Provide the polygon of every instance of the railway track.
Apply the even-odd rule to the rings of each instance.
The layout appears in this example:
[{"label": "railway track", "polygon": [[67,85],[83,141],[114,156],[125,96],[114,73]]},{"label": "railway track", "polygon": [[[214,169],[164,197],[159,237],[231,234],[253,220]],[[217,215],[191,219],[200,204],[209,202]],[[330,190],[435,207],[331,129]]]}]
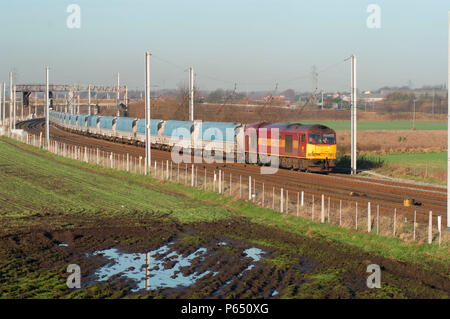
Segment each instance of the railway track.
[{"label": "railway track", "polygon": [[[434,216],[441,215],[445,225],[446,222],[446,189],[441,187],[426,186],[379,179],[341,174],[331,174],[327,175],[308,173],[279,169],[276,174],[268,175],[260,175],[260,166],[238,163],[204,163],[198,164],[203,168],[207,168],[208,176],[212,176],[215,169],[220,169],[229,177],[225,179],[228,183],[231,173],[233,182],[239,182],[239,176],[252,176],[256,183],[257,188],[261,190],[263,182],[266,191],[271,191],[275,187],[278,191],[281,186],[291,194],[292,198],[296,197],[297,192],[304,191],[307,202],[313,194],[317,200],[322,194],[335,200],[340,200],[353,204],[357,202],[360,209],[366,209],[368,200],[372,203],[372,207],[379,205],[381,211],[385,214],[393,213],[396,208],[398,213],[411,218],[416,210],[418,220],[427,221],[428,213],[431,209]],[[50,132],[52,139],[74,146],[97,148],[102,152],[120,154],[129,154],[133,156],[145,156],[144,148],[132,145],[116,143],[69,132],[52,125]],[[41,118],[18,123],[17,127],[34,134],[44,133],[45,120]],[[153,148],[152,153],[152,162],[171,161],[171,153]],[[420,202],[421,206],[403,207],[403,200],[408,198]],[[181,168],[185,168],[182,163]]]}]

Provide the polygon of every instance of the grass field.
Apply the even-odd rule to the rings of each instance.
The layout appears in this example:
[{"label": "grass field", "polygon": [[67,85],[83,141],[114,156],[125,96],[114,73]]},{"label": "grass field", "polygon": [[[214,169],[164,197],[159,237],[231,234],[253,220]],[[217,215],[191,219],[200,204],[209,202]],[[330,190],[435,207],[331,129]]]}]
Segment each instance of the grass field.
[{"label": "grass field", "polygon": [[376,169],[377,172],[391,176],[401,178],[405,178],[423,182],[439,184],[440,185],[446,185],[447,171],[447,152],[430,152],[428,153],[406,153],[377,155],[369,155],[365,156],[365,159],[375,162],[381,161],[383,163],[381,167]]},{"label": "grass field", "polygon": [[[412,129],[412,121],[357,121],[357,130],[408,130]],[[447,121],[415,121],[415,130],[447,130]],[[315,124],[319,123],[329,127],[337,131],[350,130],[350,121],[301,121],[301,123],[305,123]]]},{"label": "grass field", "polygon": [[[248,259],[244,258],[238,248],[256,246],[267,251],[267,257],[223,293],[222,297],[258,298],[258,290],[277,289],[280,298],[386,298],[447,297],[450,290],[448,243],[442,246],[407,243],[397,238],[389,238],[313,222],[258,207],[249,203],[173,183],[156,181],[148,177],[110,170],[63,158],[5,138],[0,138],[0,191],[1,197],[0,228],[0,298],[66,298],[145,297],[158,298],[170,296],[196,298],[206,298],[231,278],[248,268]],[[106,262],[99,257],[93,261],[85,257],[87,253],[117,247],[130,252],[159,247],[174,240],[179,248],[187,253],[206,245],[215,254],[225,254],[225,259],[210,263],[213,270],[220,270],[219,279],[209,275],[192,287],[182,290],[158,289],[154,291],[132,293],[128,282],[99,283],[91,280],[93,270]],[[84,280],[90,282],[74,292],[65,286],[67,264],[74,262],[81,265]],[[379,263],[384,270],[382,289],[370,290],[365,285],[367,263]],[[216,240],[227,241],[234,244],[220,248],[211,242]],[[210,264],[206,261],[196,265],[200,268]],[[69,243],[69,247],[60,247],[62,241]]]}]

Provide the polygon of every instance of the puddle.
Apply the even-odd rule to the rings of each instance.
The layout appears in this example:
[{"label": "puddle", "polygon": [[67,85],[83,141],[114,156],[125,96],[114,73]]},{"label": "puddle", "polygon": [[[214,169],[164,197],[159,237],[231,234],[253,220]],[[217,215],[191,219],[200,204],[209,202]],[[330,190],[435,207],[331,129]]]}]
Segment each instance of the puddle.
[{"label": "puddle", "polygon": [[[142,289],[153,290],[163,288],[173,288],[190,286],[206,275],[216,276],[219,272],[213,272],[208,270],[201,273],[196,272],[189,275],[184,276],[180,270],[184,267],[189,267],[194,259],[199,258],[200,262],[206,257],[207,249],[203,247],[184,257],[172,248],[173,241],[155,250],[145,253],[125,253],[116,248],[112,248],[100,251],[96,251],[86,256],[102,256],[108,260],[107,264],[97,269],[94,273],[95,280],[100,281],[106,281],[113,277],[116,278],[126,278],[132,280],[136,283],[137,288],[130,290],[134,292]],[[252,247],[244,250],[245,258],[251,258],[254,263],[260,260],[265,252],[258,248]],[[237,276],[229,280],[216,291],[214,295],[218,294],[223,288],[231,283],[236,277],[240,279],[245,271],[253,269],[256,266],[252,263]],[[219,242],[218,245],[227,245],[227,242]],[[148,260],[150,260],[149,266],[147,266]]]},{"label": "puddle", "polygon": [[58,246],[63,247],[67,247],[70,246],[66,243],[59,243]]},{"label": "puddle", "polygon": [[[184,257],[176,251],[171,251],[169,244],[147,253],[123,253],[115,248],[95,252],[91,255],[100,255],[110,260],[110,262],[95,271],[94,276],[100,281],[105,281],[113,276],[118,275],[118,277],[125,277],[136,282],[137,288],[133,289],[132,292],[144,289],[153,290],[161,288],[173,288],[192,285],[198,280],[212,271],[206,271],[200,274],[196,272],[186,276],[181,273],[181,267],[190,266],[192,261],[197,257],[202,261],[207,250],[206,248],[200,248],[186,257]],[[147,256],[150,256],[150,266],[147,268]],[[170,262],[169,269],[164,268]]]},{"label": "puddle", "polygon": [[244,252],[246,255],[246,257],[250,257],[251,258],[255,261],[258,261],[262,259],[261,255],[265,253],[264,251],[259,248],[254,247],[244,250]]},{"label": "puddle", "polygon": [[271,297],[278,295],[280,293],[276,290],[274,290],[271,295]]}]

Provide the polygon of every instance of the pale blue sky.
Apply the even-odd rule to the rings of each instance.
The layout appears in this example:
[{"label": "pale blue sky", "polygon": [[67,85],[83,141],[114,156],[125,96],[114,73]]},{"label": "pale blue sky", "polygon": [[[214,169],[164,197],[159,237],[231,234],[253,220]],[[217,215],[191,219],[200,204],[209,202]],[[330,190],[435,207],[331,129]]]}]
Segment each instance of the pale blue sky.
[{"label": "pale blue sky", "polygon": [[[196,80],[200,89],[232,88],[236,82],[239,91],[271,89],[279,82],[279,90],[291,88],[301,92],[312,88],[311,69],[314,64],[320,70],[339,62],[352,53],[358,56],[358,86],[362,89],[376,89],[384,85],[399,86],[406,85],[410,79],[414,86],[445,83],[447,79],[448,12],[450,1],[436,0],[397,0],[393,1],[333,0],[302,1],[298,0],[226,0],[157,1],[85,0],[0,0],[0,33],[2,41],[0,57],[0,81],[7,80],[9,71],[16,71],[17,83],[35,83],[44,81],[44,66],[49,64],[52,83],[78,83],[111,84],[115,81],[113,73],[120,72],[122,83],[134,88],[144,86],[144,52],[149,49],[154,56],[151,63],[152,84],[171,89],[181,82],[187,82],[188,73],[183,70],[192,65],[197,73]],[[345,90],[349,87],[350,63],[344,62],[319,75],[319,87],[328,90]],[[70,29],[66,27],[67,7],[71,2],[81,6],[81,29]],[[370,29],[366,27],[367,7],[371,2],[381,6],[381,29]]]}]

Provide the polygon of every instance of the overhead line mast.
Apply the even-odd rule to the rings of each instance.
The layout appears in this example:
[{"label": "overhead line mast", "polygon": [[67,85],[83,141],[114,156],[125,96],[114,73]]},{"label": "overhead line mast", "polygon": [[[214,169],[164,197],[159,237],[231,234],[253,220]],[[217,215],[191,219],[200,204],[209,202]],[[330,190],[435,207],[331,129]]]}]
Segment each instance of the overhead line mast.
[{"label": "overhead line mast", "polygon": [[151,103],[150,96],[150,59],[151,53],[146,51],[145,55],[146,73],[145,96],[145,126],[146,124],[145,131],[146,141],[145,145],[146,155],[145,159],[146,171],[150,171],[151,165],[151,151],[150,128],[150,101]]}]

